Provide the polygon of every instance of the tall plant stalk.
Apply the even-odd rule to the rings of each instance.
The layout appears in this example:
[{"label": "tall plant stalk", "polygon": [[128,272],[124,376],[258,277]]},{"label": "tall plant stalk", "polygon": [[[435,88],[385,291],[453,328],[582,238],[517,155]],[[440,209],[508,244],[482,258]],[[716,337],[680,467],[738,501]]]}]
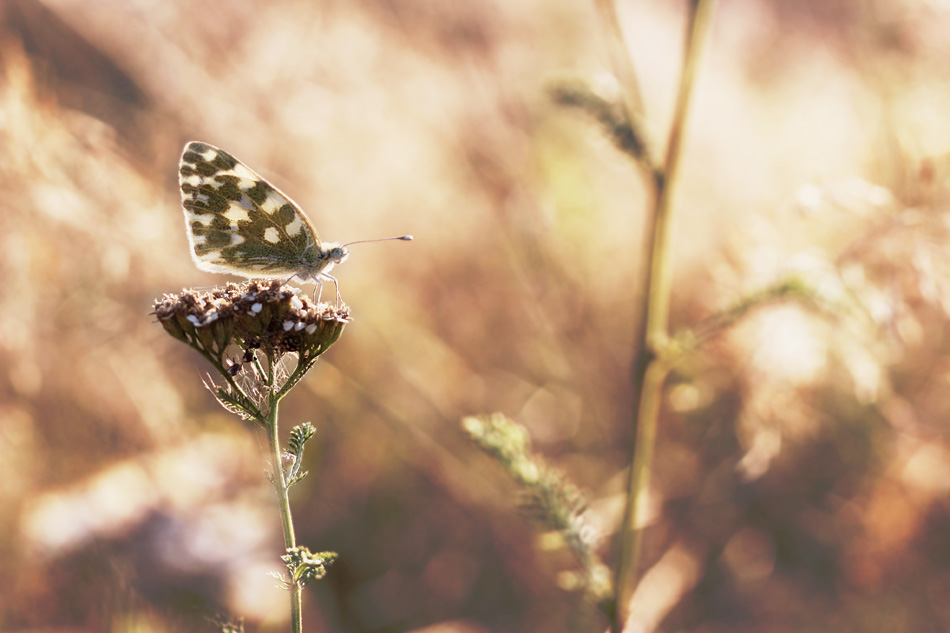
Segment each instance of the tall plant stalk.
[{"label": "tall plant stalk", "polygon": [[[666,349],[669,338],[668,319],[672,290],[671,229],[673,214],[673,197],[678,177],[683,137],[702,46],[710,26],[713,0],[694,0],[690,2],[683,72],[680,78],[675,109],[662,164],[653,167],[649,175],[653,186],[653,205],[649,216],[648,243],[644,251],[647,261],[644,267],[643,296],[635,340],[637,352],[634,368],[634,391],[633,422],[636,428],[622,527],[621,550],[616,576],[616,607],[612,623],[612,632],[621,633],[629,616],[629,604],[636,578],[642,543],[641,516],[642,500],[647,491],[655,447],[663,385],[670,368],[670,358]],[[616,11],[602,12],[603,16],[616,20]],[[611,32],[619,32],[619,24],[608,27]],[[623,77],[631,72],[626,68],[617,72]]]},{"label": "tall plant stalk", "polygon": [[[278,420],[279,403],[315,364],[318,359],[341,335],[350,315],[347,308],[334,308],[326,304],[316,305],[275,281],[263,286],[252,281],[239,286],[232,284],[203,294],[187,291],[179,295],[167,295],[155,305],[155,315],[168,334],[192,347],[211,363],[223,386],[215,385],[209,375],[206,384],[224,408],[242,418],[256,423],[266,432],[270,465],[269,477],[275,491],[286,553],[280,557],[288,573],[273,573],[290,595],[292,633],[302,633],[302,587],[310,581],[322,578],[337,557],[335,552],[312,552],[305,546],[297,546],[288,490],[308,473],[300,471],[305,443],[314,436],[315,429],[309,422],[295,426],[290,432],[286,447],[281,447]],[[223,631],[244,629],[225,622],[218,623]]]}]

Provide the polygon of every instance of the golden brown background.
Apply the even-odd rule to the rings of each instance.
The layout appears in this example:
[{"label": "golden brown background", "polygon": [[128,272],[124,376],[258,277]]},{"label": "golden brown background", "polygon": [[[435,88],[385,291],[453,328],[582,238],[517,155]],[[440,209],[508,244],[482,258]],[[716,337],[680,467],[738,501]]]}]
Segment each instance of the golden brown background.
[{"label": "golden brown background", "polygon": [[[161,294],[229,279],[197,271],[189,257],[177,190],[177,161],[184,142],[203,139],[234,154],[300,201],[325,238],[341,241],[413,233],[417,241],[356,246],[337,274],[355,320],[283,407],[283,427],[310,420],[319,431],[307,454],[308,478],[291,492],[300,543],[341,554],[327,578],[305,589],[306,631],[546,632],[603,630],[606,621],[558,583],[573,562],[564,551],[545,549],[499,467],[465,441],[457,420],[474,412],[503,411],[531,429],[536,449],[590,493],[589,520],[603,535],[602,554],[611,563],[631,435],[631,361],[646,189],[634,167],[581,114],[552,106],[545,85],[566,74],[608,86],[609,58],[592,3],[551,0],[486,1],[400,0],[252,2],[5,0],[0,9],[0,631],[210,631],[215,614],[244,615],[249,632],[287,630],[287,598],[270,576],[283,546],[259,436],[220,410],[201,382],[207,367],[196,353],[168,337],[147,313]],[[950,381],[947,156],[950,141],[950,6],[937,0],[848,2],[735,0],[719,5],[696,88],[676,206],[674,328],[689,326],[793,271],[815,287],[819,306],[788,303],[766,308],[715,340],[672,377],[664,404],[641,588],[634,603],[642,629],[675,633],[950,631]],[[684,7],[655,0],[619,4],[654,138],[664,139],[681,59]]]}]

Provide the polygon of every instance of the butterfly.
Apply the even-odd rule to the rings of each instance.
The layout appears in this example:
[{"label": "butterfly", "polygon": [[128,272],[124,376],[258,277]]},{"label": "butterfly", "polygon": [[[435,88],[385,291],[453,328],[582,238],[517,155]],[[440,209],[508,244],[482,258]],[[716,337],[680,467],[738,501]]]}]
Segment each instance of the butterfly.
[{"label": "butterfly", "polygon": [[286,195],[227,152],[203,142],[190,142],[185,147],[179,164],[179,180],[187,232],[193,260],[199,269],[211,272],[235,274],[250,278],[285,279],[284,284],[297,277],[305,281],[311,280],[317,285],[314,298],[317,302],[325,279],[335,284],[338,306],[341,300],[338,280],[329,274],[330,269],[348,259],[348,245],[364,242],[390,240],[413,240],[411,235],[345,243],[323,242],[302,209]]}]

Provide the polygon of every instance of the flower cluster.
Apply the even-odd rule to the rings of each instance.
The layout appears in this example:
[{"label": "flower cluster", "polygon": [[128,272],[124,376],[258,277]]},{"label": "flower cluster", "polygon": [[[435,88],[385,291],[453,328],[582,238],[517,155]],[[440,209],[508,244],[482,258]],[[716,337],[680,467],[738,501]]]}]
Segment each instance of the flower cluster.
[{"label": "flower cluster", "polygon": [[311,580],[323,578],[327,572],[327,568],[335,562],[338,557],[337,552],[325,552],[311,553],[306,546],[297,546],[287,550],[287,554],[281,556],[291,574],[291,580],[278,576],[286,588],[290,588],[294,585],[303,586]]},{"label": "flower cluster", "polygon": [[[334,307],[325,303],[313,304],[308,297],[298,295],[296,290],[277,281],[262,284],[252,281],[213,289],[204,293],[189,291],[174,295],[166,295],[155,304],[154,313],[167,332],[175,338],[191,346],[213,363],[234,374],[234,366],[249,362],[252,351],[259,348],[266,354],[278,357],[291,352],[299,354],[302,365],[321,354],[338,339],[349,320],[348,306]],[[226,354],[234,344],[244,351],[237,360],[227,359]]]},{"label": "flower cluster", "polygon": [[[277,402],[306,374],[316,361],[340,336],[349,320],[349,309],[345,306],[335,307],[325,303],[314,304],[305,296],[277,281],[263,283],[251,281],[240,284],[231,284],[202,293],[186,291],[176,295],[167,295],[155,304],[154,315],[170,335],[192,347],[208,360],[225,380],[225,387],[207,384],[220,403],[229,411],[264,424]],[[282,358],[288,354],[296,355],[296,365],[292,371],[287,370]]]},{"label": "flower cluster", "polygon": [[[300,616],[301,589],[308,581],[323,578],[337,557],[335,552],[311,552],[307,547],[296,545],[288,489],[308,474],[302,470],[304,446],[315,434],[315,428],[308,422],[293,428],[285,450],[279,445],[278,404],[315,364],[319,356],[338,340],[350,319],[348,307],[313,302],[277,280],[271,282],[250,282],[231,284],[202,293],[186,290],[179,294],[166,295],[155,303],[153,313],[167,333],[196,350],[211,363],[224,382],[217,384],[209,377],[205,384],[225,409],[247,420],[254,420],[266,433],[271,462],[268,476],[276,492],[287,554],[282,558],[290,573],[289,580],[278,574],[283,586],[291,591],[291,609],[294,631],[302,631]],[[244,625],[218,622],[220,630],[240,633]]]}]

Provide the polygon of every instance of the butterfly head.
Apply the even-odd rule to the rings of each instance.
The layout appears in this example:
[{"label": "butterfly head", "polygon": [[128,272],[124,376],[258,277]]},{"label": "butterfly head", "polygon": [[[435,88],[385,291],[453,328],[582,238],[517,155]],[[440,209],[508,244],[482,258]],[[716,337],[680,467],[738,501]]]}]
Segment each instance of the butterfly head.
[{"label": "butterfly head", "polygon": [[334,265],[336,265],[346,261],[349,255],[349,250],[343,245],[334,243],[324,244],[325,258]]}]

